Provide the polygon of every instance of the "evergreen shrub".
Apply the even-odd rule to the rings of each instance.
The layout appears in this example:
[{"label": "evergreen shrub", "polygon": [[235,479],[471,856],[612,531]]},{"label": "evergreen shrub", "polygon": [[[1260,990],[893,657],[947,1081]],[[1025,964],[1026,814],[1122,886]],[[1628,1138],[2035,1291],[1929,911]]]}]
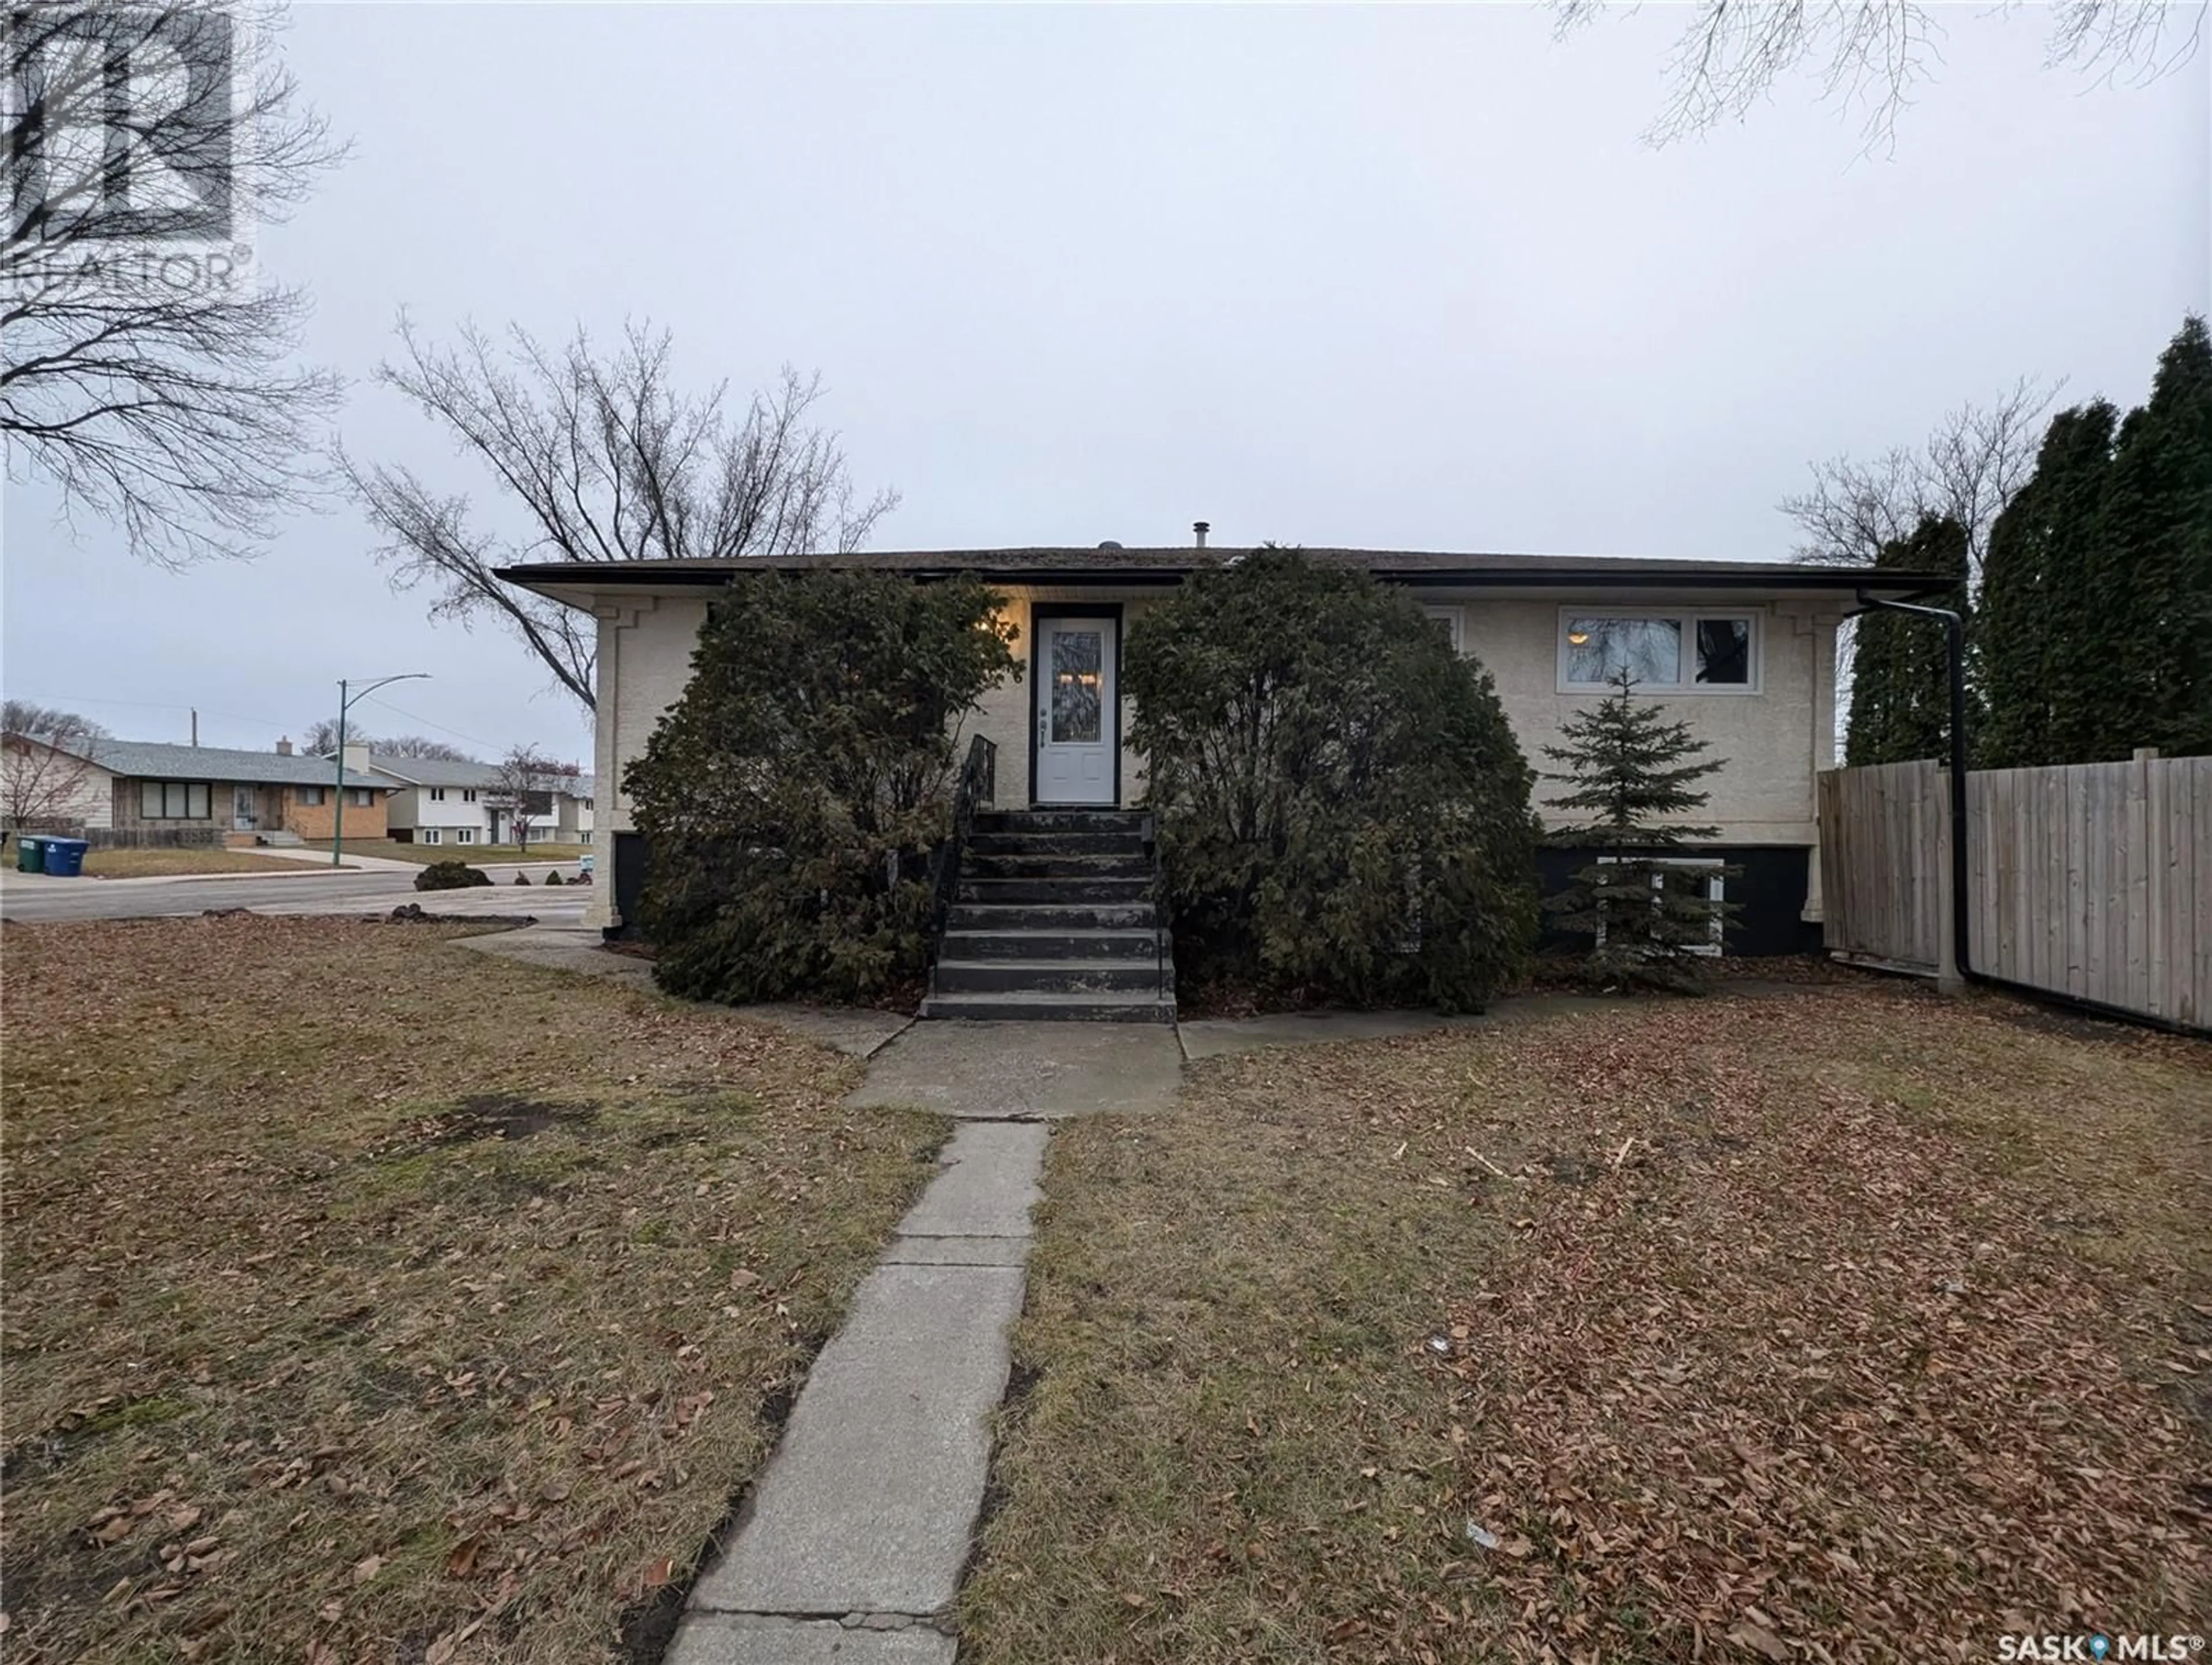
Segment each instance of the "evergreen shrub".
[{"label": "evergreen shrub", "polygon": [[1279,999],[1477,1009],[1524,969],[1536,918],[1531,778],[1487,673],[1403,590],[1384,586],[1365,572],[1270,547],[1194,574],[1173,597],[1133,621],[1125,647],[1122,687],[1136,705],[1130,739],[1147,757],[1147,804],[1157,814],[1165,914],[1175,932],[1179,975],[1193,983],[1233,985]]}]

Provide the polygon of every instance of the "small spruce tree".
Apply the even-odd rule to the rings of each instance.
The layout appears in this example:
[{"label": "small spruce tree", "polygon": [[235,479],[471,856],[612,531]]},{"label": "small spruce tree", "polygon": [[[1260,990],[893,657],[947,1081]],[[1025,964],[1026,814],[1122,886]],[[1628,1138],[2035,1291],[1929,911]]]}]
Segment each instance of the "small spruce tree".
[{"label": "small spruce tree", "polygon": [[1544,904],[1564,930],[1591,939],[1583,973],[1593,983],[1692,991],[1705,981],[1705,958],[1729,905],[1710,898],[1705,884],[1716,872],[1711,866],[1686,867],[1667,858],[1684,846],[1715,838],[1717,828],[1685,825],[1674,817],[1704,805],[1710,795],[1693,786],[1723,766],[1720,761],[1694,761],[1708,744],[1692,737],[1686,723],[1668,720],[1664,706],[1634,698],[1635,678],[1625,669],[1613,681],[1618,691],[1562,725],[1564,744],[1542,748],[1547,757],[1564,767],[1544,776],[1569,788],[1543,801],[1577,817],[1547,832],[1550,843],[1593,854],[1569,886]]}]

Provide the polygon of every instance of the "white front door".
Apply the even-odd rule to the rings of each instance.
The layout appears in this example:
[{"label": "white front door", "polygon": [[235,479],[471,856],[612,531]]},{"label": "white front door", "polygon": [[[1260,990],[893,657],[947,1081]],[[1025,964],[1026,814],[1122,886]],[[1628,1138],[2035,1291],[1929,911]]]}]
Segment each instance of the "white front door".
[{"label": "white front door", "polygon": [[1035,776],[1031,798],[1039,804],[1114,804],[1116,800],[1116,767],[1119,749],[1118,708],[1115,675],[1117,621],[1110,617],[1048,617],[1037,621],[1036,655],[1032,669],[1036,704]]},{"label": "white front door", "polygon": [[234,827],[237,831],[252,831],[256,829],[258,823],[255,787],[239,783],[234,787]]}]

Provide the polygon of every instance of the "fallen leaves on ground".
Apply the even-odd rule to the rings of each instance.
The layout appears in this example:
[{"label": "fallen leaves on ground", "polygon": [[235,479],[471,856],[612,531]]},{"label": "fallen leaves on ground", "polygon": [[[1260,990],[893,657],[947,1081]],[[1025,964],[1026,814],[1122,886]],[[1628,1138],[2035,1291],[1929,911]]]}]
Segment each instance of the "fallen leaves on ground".
[{"label": "fallen leaves on ground", "polygon": [[1983,998],[1957,1002],[1872,981],[1772,995],[1653,1002],[1458,1036],[1256,1054],[1202,1066],[1175,1118],[1076,1121],[1055,1134],[1017,1364],[1026,1389],[1008,1414],[983,1554],[962,1607],[968,1648],[983,1665],[1079,1656],[1136,1665],[1255,1660],[1627,1662],[1991,1658],[2003,1633],[2200,1630],[2212,1595],[2212,1049]]},{"label": "fallen leaves on ground", "polygon": [[[1822,1001],[1745,1005],[1726,1011],[1724,1042],[1704,1008],[1665,1007],[1595,1038],[1557,1033],[1509,1047],[1511,1070],[1544,1080],[1555,1107],[1542,1135],[1589,1164],[1578,1187],[1531,1182],[1547,1205],[1486,1289],[1451,1310],[1470,1338],[1449,1370],[1468,1387],[1459,1413],[1478,1431],[1463,1467],[1470,1516],[1510,1522],[1539,1548],[1485,1569],[1520,1619],[1509,1654],[1565,1660],[1610,1651],[1631,1628],[1660,1654],[1729,1642],[1773,1659],[1848,1657],[1881,1639],[1983,1657],[2000,1632],[2171,1631],[2212,1591],[2212,1497],[2206,1435],[2156,1362],[2182,1348],[2212,1370],[2211,1329],[2183,1341],[2187,1245],[2148,1254],[2131,1288],[2106,1286],[2049,1221],[2075,1199],[1996,1172],[1941,1114],[1947,1095],[2036,1092],[2034,1048],[1988,1075],[2007,1049],[1982,1016],[1948,1020],[1976,1045],[1946,1059],[1941,1009]],[[2174,1213],[2178,1188],[2206,1183],[2212,1080],[2199,1063],[2177,1068],[2170,1171],[2136,1177],[2081,1151],[2098,1206]],[[1881,1089],[1887,1070],[1903,1070],[1929,1102],[1916,1110]],[[2092,1102],[2079,1127],[2060,1137],[2095,1136]],[[1625,1160],[1599,1155],[1627,1138]]]},{"label": "fallen leaves on ground", "polygon": [[928,1169],[942,1127],[926,1117],[842,1111],[854,1066],[816,1047],[734,1018],[454,948],[455,929],[251,917],[6,927],[7,1504],[0,1540],[9,1660],[585,1661],[624,1657],[623,1614],[686,1571],[774,1436],[773,1417]]}]

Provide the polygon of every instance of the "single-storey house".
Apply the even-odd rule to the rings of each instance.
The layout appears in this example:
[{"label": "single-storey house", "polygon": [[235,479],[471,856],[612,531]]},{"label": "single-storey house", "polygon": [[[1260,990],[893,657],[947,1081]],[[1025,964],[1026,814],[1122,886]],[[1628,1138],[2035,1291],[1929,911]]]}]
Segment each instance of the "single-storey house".
[{"label": "single-storey house", "polygon": [[[1943,575],[1770,562],[1310,549],[1310,556],[1352,564],[1411,591],[1459,647],[1488,668],[1525,755],[1540,769],[1568,716],[1604,697],[1607,680],[1625,665],[1724,763],[1693,823],[1720,829],[1711,846],[1683,853],[1686,861],[1734,865],[1726,951],[1752,954],[1816,951],[1820,944],[1815,775],[1835,762],[1837,627],[1869,598],[1942,602],[1954,585]],[[757,574],[826,565],[900,574],[921,583],[973,572],[1003,591],[1024,676],[993,691],[967,724],[997,746],[994,808],[1142,805],[1146,760],[1125,742],[1131,714],[1116,689],[1121,644],[1133,623],[1194,572],[1237,553],[1206,547],[1127,548],[1111,546],[893,552],[728,560],[529,564],[502,569],[500,578],[589,614],[597,623],[596,777],[604,782],[610,877],[593,895],[589,919],[611,929],[633,905],[643,860],[621,778],[686,681],[695,641],[714,592]],[[1546,851],[1545,884],[1555,888],[1580,861],[1572,850]]]},{"label": "single-storey house", "polygon": [[[435,846],[477,847],[514,843],[514,807],[501,789],[500,766],[471,760],[429,759],[372,754],[369,762],[378,772],[404,783],[392,798],[387,818],[393,840]],[[529,832],[532,842],[588,843],[592,823],[591,778],[581,775],[550,775],[547,789],[530,794]]]},{"label": "single-storey house", "polygon": [[[82,764],[82,823],[87,829],[111,831],[123,843],[133,834],[185,834],[184,842],[325,842],[332,837],[338,789],[335,760],[295,751],[286,739],[268,752],[100,738],[69,750]],[[345,777],[344,832],[348,837],[381,838],[386,835],[386,799],[401,783],[368,767],[365,754],[349,758]]]}]

